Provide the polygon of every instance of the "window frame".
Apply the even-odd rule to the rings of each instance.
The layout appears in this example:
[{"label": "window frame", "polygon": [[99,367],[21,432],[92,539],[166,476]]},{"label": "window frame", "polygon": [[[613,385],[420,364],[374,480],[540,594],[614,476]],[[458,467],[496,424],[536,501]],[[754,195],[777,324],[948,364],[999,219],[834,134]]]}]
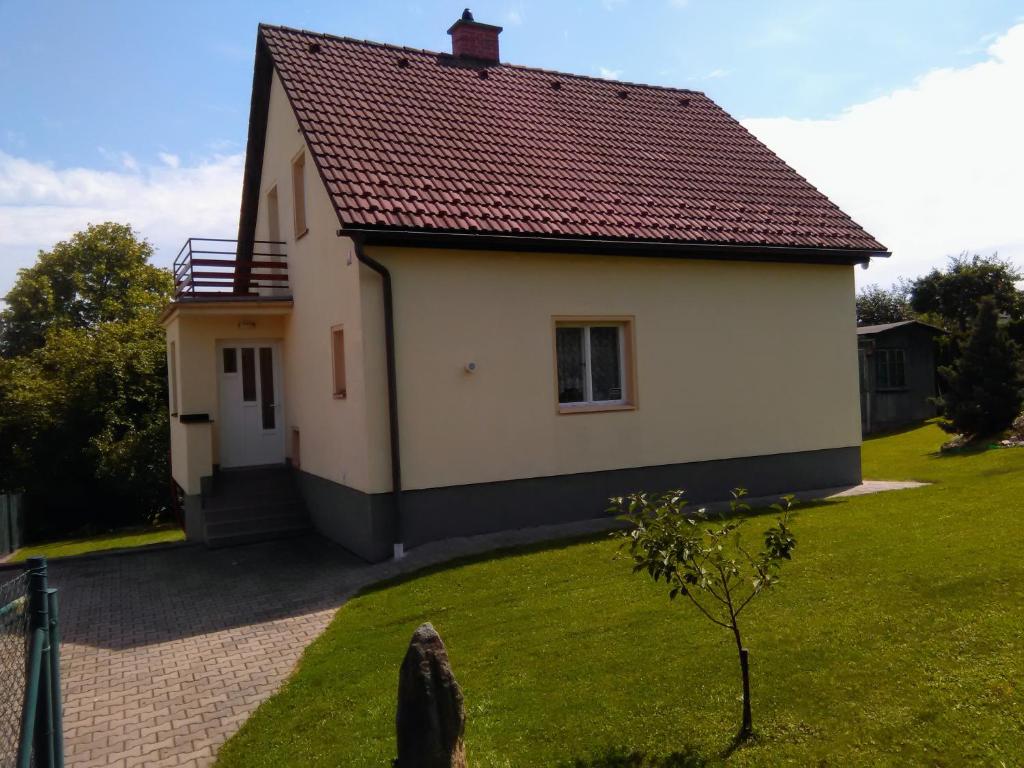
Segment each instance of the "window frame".
[{"label": "window frame", "polygon": [[[344,324],[338,324],[331,327],[330,339],[332,380],[332,392],[334,399],[347,399],[347,369],[345,356]],[[338,354],[339,350],[336,344],[336,339],[339,334],[341,339],[340,360]],[[339,384],[339,361],[340,365],[340,387]]]},{"label": "window frame", "polygon": [[[638,406],[635,351],[635,317],[610,315],[588,316],[559,315],[552,317],[553,380],[554,384],[556,412],[562,415],[584,413],[637,410]],[[561,403],[559,397],[560,391],[558,371],[558,351],[557,332],[559,328],[576,328],[588,329],[594,327],[619,327],[619,351],[620,383],[623,391],[621,399],[601,401],[588,400],[572,403]],[[586,394],[592,396],[593,379],[590,358],[590,330],[583,334],[584,348],[584,362],[587,374],[584,384]]]},{"label": "window frame", "polygon": [[309,232],[306,203],[306,193],[305,174],[306,156],[305,147],[292,158],[291,165],[292,197],[293,219],[294,236],[297,241]]},{"label": "window frame", "polygon": [[[876,390],[882,392],[893,392],[904,391],[908,389],[906,368],[907,360],[906,350],[902,348],[880,348],[875,350],[875,376]],[[898,384],[892,384],[893,360],[899,359],[899,368],[902,374],[902,382]],[[885,385],[882,381],[883,370],[885,374]]]}]

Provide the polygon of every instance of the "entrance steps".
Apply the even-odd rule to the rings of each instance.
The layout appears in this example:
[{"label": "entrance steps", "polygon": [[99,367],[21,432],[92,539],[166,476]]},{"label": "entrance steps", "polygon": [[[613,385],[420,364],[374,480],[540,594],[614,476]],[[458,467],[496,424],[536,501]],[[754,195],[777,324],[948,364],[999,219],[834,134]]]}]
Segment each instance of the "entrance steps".
[{"label": "entrance steps", "polygon": [[210,491],[203,499],[204,523],[204,539],[208,547],[220,547],[299,535],[309,532],[313,527],[291,469],[285,465],[273,466],[219,470],[214,474]]}]

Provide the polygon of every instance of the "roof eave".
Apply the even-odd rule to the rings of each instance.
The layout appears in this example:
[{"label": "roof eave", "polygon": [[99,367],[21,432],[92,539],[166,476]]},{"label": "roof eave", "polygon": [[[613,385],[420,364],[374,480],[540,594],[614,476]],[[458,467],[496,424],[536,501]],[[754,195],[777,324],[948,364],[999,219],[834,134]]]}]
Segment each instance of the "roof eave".
[{"label": "roof eave", "polygon": [[257,36],[245,162],[239,221],[237,256],[238,260],[251,260],[258,210],[273,70],[273,63],[260,25]]},{"label": "roof eave", "polygon": [[661,258],[678,258],[851,265],[868,263],[871,258],[890,257],[890,252],[884,250],[714,243],[561,237],[489,233],[348,226],[338,230],[338,236],[359,238],[366,245],[402,247],[566,253],[583,253]]}]

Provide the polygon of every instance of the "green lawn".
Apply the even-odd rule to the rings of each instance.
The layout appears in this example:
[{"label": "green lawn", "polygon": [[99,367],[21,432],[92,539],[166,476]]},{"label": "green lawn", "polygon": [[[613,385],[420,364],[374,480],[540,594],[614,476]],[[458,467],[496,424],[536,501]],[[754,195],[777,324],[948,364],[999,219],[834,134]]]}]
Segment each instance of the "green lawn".
[{"label": "green lawn", "polygon": [[172,526],[161,526],[142,530],[136,529],[109,533],[90,537],[49,542],[20,548],[12,556],[8,562],[20,562],[30,557],[42,555],[50,559],[114,549],[130,548],[165,542],[182,541],[185,533],[179,528]]},{"label": "green lawn", "polygon": [[738,672],[731,637],[630,570],[626,561],[613,561],[616,545],[605,537],[505,554],[441,568],[368,592],[346,604],[324,634],[308,648],[297,672],[281,692],[264,704],[220,753],[218,766],[387,766],[394,753],[393,721],[398,669],[411,633],[419,623],[430,619],[443,635],[468,705],[467,747],[471,765],[606,767],[726,765],[732,766],[1019,765],[1024,747],[1024,450],[989,450],[941,458],[935,451],[946,437],[932,425],[866,442],[863,473],[869,478],[924,480],[936,485],[807,507],[794,522],[799,545],[779,587],[748,609],[744,638],[751,654],[756,743],[723,757],[740,718]]}]

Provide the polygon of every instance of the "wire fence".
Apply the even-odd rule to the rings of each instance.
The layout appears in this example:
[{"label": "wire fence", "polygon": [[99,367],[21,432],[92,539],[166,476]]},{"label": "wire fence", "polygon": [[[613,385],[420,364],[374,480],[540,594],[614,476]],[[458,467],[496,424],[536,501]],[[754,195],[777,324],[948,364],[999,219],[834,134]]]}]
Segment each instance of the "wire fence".
[{"label": "wire fence", "polygon": [[0,764],[0,768],[13,768],[17,763],[22,713],[26,683],[26,665],[28,636],[28,585],[27,572],[0,585],[0,682]]}]

